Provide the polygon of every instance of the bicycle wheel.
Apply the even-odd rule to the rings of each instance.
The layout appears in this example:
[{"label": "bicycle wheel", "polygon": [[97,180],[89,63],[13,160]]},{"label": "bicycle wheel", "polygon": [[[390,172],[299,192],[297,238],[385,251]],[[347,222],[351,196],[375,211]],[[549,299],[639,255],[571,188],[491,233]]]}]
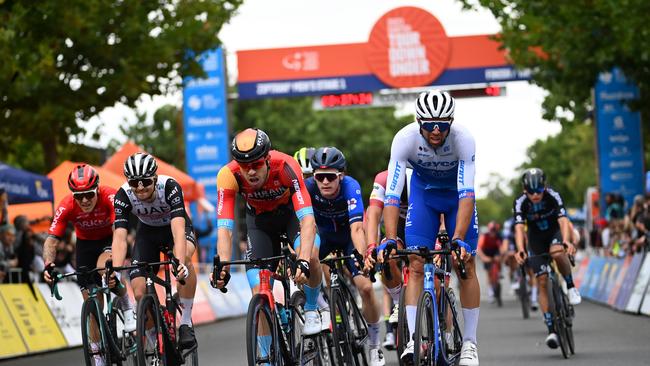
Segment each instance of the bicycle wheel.
[{"label": "bicycle wheel", "polygon": [[524,319],[528,319],[530,316],[530,298],[529,298],[527,285],[528,285],[526,278],[526,272],[524,267],[520,267],[519,287],[518,291],[518,295],[520,302],[522,310],[522,314]]},{"label": "bicycle wheel", "polygon": [[165,340],[168,334],[164,334],[160,312],[158,305],[153,295],[145,295],[139,300],[137,311],[137,324],[136,329],[137,357],[139,365],[167,365],[167,354],[175,351],[167,349],[167,343]]},{"label": "bicycle wheel", "polygon": [[247,316],[246,331],[248,362],[248,366],[256,366],[262,364],[283,365],[283,360],[279,352],[277,330],[276,323],[266,297],[260,294],[256,294],[250,301]]},{"label": "bicycle wheel", "polygon": [[347,293],[346,297],[347,301],[346,303],[348,314],[350,314],[350,329],[353,336],[353,356],[356,365],[367,366],[368,364],[365,346],[368,335],[368,329],[366,321],[355,301],[351,291],[347,286],[342,286],[343,293]]},{"label": "bicycle wheel", "polygon": [[353,335],[350,326],[350,321],[347,308],[345,296],[340,290],[336,289],[330,292],[330,310],[332,329],[332,338],[335,358],[335,363],[340,366],[349,365],[356,365],[357,361],[353,361]]},{"label": "bicycle wheel", "polygon": [[418,301],[416,320],[416,324],[414,336],[414,365],[433,365],[436,361],[436,342],[438,338],[438,321],[436,305],[431,293],[423,290]]},{"label": "bicycle wheel", "polygon": [[105,336],[105,331],[102,323],[103,314],[100,313],[98,304],[96,298],[89,298],[83,303],[81,316],[82,322],[81,326],[84,352],[84,357],[87,365],[104,364],[111,365],[111,354],[108,342]]},{"label": "bicycle wheel", "polygon": [[125,332],[123,331],[124,327],[123,325],[124,321],[123,312],[114,307],[114,301],[111,305],[111,309],[109,313],[109,327],[111,336],[117,349],[116,356],[114,359],[115,363],[119,366],[124,365],[129,366],[133,366],[137,365],[137,351],[136,338],[133,333]]},{"label": "bicycle wheel", "polygon": [[567,295],[562,292],[563,300],[565,307],[565,315],[566,333],[567,343],[569,350],[572,355],[575,354],[575,347],[573,331],[572,329],[573,323],[574,310],[572,306],[569,302]]},{"label": "bicycle wheel", "polygon": [[462,347],[462,334],[458,319],[458,307],[455,294],[452,288],[446,288],[444,292],[444,301],[442,298],[440,303],[445,305],[439,307],[440,319],[439,324],[440,346],[441,344],[437,366],[444,366],[457,365],[460,359],[460,351]]},{"label": "bicycle wheel", "polygon": [[554,328],[559,340],[559,343],[562,354],[565,359],[569,358],[570,354],[567,343],[566,328],[564,305],[561,293],[561,290],[557,282],[553,278],[552,282],[551,289],[553,296],[554,324]]},{"label": "bicycle wheel", "polygon": [[399,300],[399,305],[398,320],[396,332],[397,342],[397,357],[399,361],[399,366],[404,366],[401,360],[401,355],[410,339],[410,334],[407,321],[405,307],[405,298],[406,286],[403,286],[401,292]]}]

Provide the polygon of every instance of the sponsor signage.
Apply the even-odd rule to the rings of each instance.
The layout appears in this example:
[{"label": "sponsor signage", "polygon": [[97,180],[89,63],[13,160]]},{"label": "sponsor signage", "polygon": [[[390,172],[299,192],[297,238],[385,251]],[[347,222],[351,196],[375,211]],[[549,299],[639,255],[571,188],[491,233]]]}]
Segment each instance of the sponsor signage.
[{"label": "sponsor signage", "polygon": [[70,347],[82,345],[83,341],[81,331],[81,319],[80,317],[82,305],[84,300],[81,292],[77,284],[72,282],[63,282],[58,284],[58,290],[63,299],[59,301],[51,295],[51,291],[48,285],[44,283],[37,284],[42,295],[57,323],[67,342]]},{"label": "sponsor signage", "polygon": [[[230,161],[229,148],[229,130],[227,120],[227,101],[224,57],[222,48],[205,52],[201,57],[201,63],[207,77],[200,79],[187,77],[184,81],[185,86],[183,92],[184,110],[184,123],[187,171],[190,176],[205,187],[206,198],[211,202],[216,202],[216,177],[220,168]],[[202,240],[213,245],[216,241],[216,230],[213,230],[212,234]],[[208,219],[213,221],[213,227],[217,227],[215,215],[210,215]],[[193,217],[198,218],[197,211],[193,208]],[[205,224],[197,220],[194,225]]]},{"label": "sponsor signage", "polygon": [[530,79],[530,70],[515,70],[507,60],[504,50],[499,49],[499,43],[491,39],[489,35],[449,37],[436,17],[424,10],[414,7],[401,7],[389,11],[378,20],[370,32],[368,41],[364,43],[238,51],[238,76],[239,98],[243,99],[369,92],[383,89],[457,85],[462,84],[479,84]]},{"label": "sponsor signage", "polygon": [[595,97],[598,155],[599,181],[601,194],[600,199],[601,207],[606,207],[604,199],[606,193],[620,193],[624,198],[630,208],[632,204],[634,195],[643,194],[644,187],[643,166],[643,148],[641,128],[641,117],[639,112],[630,110],[628,102],[639,98],[638,88],[627,80],[619,68],[614,68],[611,72],[601,73],[598,78],[595,88]]},{"label": "sponsor signage", "polygon": [[27,349],[9,312],[1,296],[0,297],[0,359],[25,354],[27,353]]}]

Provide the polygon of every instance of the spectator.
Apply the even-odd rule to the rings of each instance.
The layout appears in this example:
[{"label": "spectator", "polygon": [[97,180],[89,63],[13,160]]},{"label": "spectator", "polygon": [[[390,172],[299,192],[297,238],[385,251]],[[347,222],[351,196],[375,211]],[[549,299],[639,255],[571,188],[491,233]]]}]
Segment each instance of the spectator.
[{"label": "spectator", "polygon": [[8,283],[16,279],[9,275],[9,271],[14,268],[18,268],[18,260],[15,253],[15,229],[13,225],[5,224],[5,225],[0,226],[0,275],[2,282]]},{"label": "spectator", "polygon": [[6,192],[4,188],[0,186],[0,227],[9,223],[8,218],[7,208],[8,204],[8,197]]}]

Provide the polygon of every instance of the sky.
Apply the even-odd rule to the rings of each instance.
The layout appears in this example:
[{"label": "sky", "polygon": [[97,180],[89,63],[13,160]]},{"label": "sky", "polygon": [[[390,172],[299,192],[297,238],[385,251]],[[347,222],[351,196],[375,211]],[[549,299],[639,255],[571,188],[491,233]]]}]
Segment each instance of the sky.
[{"label": "sky", "polygon": [[[460,4],[454,0],[418,1],[369,0],[246,0],[237,13],[222,29],[219,36],[227,53],[227,66],[231,85],[236,81],[236,51],[241,50],[366,42],[375,22],[385,13],[394,8],[402,6],[416,6],[428,11],[440,20],[448,36],[472,35],[497,33],[500,27],[489,11],[463,11]],[[525,149],[536,141],[558,133],[561,129],[559,123],[546,121],[541,118],[541,104],[545,94],[544,90],[524,82],[512,82],[507,85],[506,96],[457,99],[455,122],[468,126],[476,141],[476,172],[475,185],[479,199],[488,192],[480,187],[487,182],[491,173],[497,173],[508,179],[517,176],[516,167],[526,160]],[[86,130],[92,132],[102,120],[105,125],[100,143],[85,141],[95,146],[105,147],[111,139],[126,140],[117,127],[125,121],[132,123],[136,120],[134,111],[120,104],[105,110],[87,123]],[[138,110],[152,112],[164,104],[182,105],[182,94],[165,96],[143,97],[137,104]],[[412,105],[403,105],[398,108],[401,113],[412,113]]]}]

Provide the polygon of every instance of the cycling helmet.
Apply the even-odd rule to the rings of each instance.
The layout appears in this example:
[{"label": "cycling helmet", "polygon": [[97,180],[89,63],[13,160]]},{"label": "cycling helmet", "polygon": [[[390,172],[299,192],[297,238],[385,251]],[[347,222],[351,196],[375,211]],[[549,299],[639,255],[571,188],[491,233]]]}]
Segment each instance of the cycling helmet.
[{"label": "cycling helmet", "polygon": [[419,122],[422,119],[453,119],[455,107],[455,100],[448,92],[437,90],[429,90],[431,91],[422,92],[418,97],[415,103],[416,118]]},{"label": "cycling helmet", "polygon": [[126,161],[124,165],[124,175],[129,180],[151,178],[155,176],[158,168],[155,158],[153,156],[146,153],[139,152],[130,156]]},{"label": "cycling helmet", "polygon": [[489,231],[494,232],[498,232],[500,228],[500,225],[495,221],[490,221],[487,226],[488,230]]},{"label": "cycling helmet", "polygon": [[341,151],[334,147],[322,147],[317,149],[311,159],[311,165],[313,169],[324,169],[333,168],[343,172],[346,168],[346,161],[345,157]]},{"label": "cycling helmet", "polygon": [[311,159],[316,149],[312,147],[303,147],[294,153],[293,157],[299,164],[303,174],[312,174],[313,170],[311,164]]},{"label": "cycling helmet", "polygon": [[95,169],[89,165],[85,164],[79,164],[74,167],[70,173],[68,177],[68,185],[69,189],[73,192],[79,192],[88,191],[97,188],[99,181],[99,176]]},{"label": "cycling helmet", "polygon": [[530,168],[523,173],[522,180],[523,188],[530,193],[540,193],[544,191],[546,184],[546,178],[544,173],[541,169],[537,168]]},{"label": "cycling helmet", "polygon": [[249,163],[265,157],[269,152],[271,148],[271,142],[267,134],[262,130],[254,128],[248,128],[236,135],[232,141],[231,149],[231,153],[235,161],[243,163]]}]

